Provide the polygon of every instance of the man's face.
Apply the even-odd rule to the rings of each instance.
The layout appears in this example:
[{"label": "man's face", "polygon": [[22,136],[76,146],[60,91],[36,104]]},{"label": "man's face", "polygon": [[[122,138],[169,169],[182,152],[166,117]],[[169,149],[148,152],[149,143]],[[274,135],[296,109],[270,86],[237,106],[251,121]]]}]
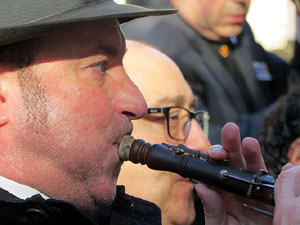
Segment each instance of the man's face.
[{"label": "man's face", "polygon": [[243,24],[245,23],[245,19],[249,8],[250,0],[187,0],[190,2],[190,6],[189,15],[192,21],[194,27],[204,36],[209,39],[217,41],[228,38],[232,36],[235,36],[241,33]]},{"label": "man's face", "polygon": [[[193,111],[193,94],[178,68],[171,60],[161,53],[147,46],[133,42],[128,42],[127,46],[128,50],[124,58],[124,66],[126,71],[135,84],[137,85],[145,97],[148,107],[158,107],[181,106]],[[145,166],[128,163],[123,164],[120,176],[119,184],[125,184],[127,192],[136,196],[155,202],[162,210],[163,224],[171,221],[177,224],[187,224],[194,219],[194,213],[192,196],[193,184],[187,180],[173,173],[167,172],[150,170]],[[151,143],[170,143],[176,145],[181,143],[170,138],[168,134],[164,114],[150,114],[144,118],[133,122],[134,126],[133,133],[134,138],[139,138]],[[203,151],[207,150],[209,146],[209,142],[200,127],[196,121],[192,121],[192,126],[189,137],[184,143],[190,147]]]},{"label": "man's face", "polygon": [[119,143],[123,135],[131,133],[132,127],[131,119],[136,119],[143,116],[146,112],[146,104],[140,92],[127,76],[122,65],[122,60],[125,50],[125,42],[116,19],[98,22],[92,22],[71,27],[67,30],[49,35],[44,38],[37,55],[36,62],[24,72],[19,73],[22,90],[19,94],[19,102],[15,105],[16,117],[14,124],[15,146],[21,150],[23,156],[30,157],[30,165],[24,168],[32,177],[39,167],[38,175],[32,186],[38,189],[53,198],[68,200],[87,210],[92,210],[95,204],[111,202],[115,195],[115,187],[120,167],[118,152]]}]

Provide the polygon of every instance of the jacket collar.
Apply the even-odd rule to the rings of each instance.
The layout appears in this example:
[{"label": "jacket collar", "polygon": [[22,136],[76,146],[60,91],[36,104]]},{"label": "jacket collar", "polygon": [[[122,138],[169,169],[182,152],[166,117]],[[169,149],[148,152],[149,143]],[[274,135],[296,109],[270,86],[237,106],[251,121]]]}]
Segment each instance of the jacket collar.
[{"label": "jacket collar", "polygon": [[0,188],[2,188],[1,194],[5,193],[4,192],[4,191],[11,195],[24,200],[34,195],[39,194],[45,199],[49,199],[49,197],[35,189],[30,187],[16,182],[1,176],[0,177]]}]

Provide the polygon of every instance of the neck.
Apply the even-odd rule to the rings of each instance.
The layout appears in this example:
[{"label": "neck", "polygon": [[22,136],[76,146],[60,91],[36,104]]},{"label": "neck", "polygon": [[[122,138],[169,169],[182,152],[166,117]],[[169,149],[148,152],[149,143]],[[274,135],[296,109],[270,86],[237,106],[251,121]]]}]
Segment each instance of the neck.
[{"label": "neck", "polygon": [[[11,181],[10,184],[17,183],[19,187],[25,187],[22,191],[26,189],[30,193],[37,194],[40,192],[54,199],[67,201],[72,203],[85,212],[92,212],[97,206],[93,198],[91,197],[87,188],[88,184],[74,179],[62,171],[57,168],[48,161],[35,155],[27,156],[19,154],[17,158],[11,157],[6,157],[3,153],[0,156],[0,176],[4,177]],[[13,192],[17,197],[23,198],[30,197],[30,196],[17,195]],[[4,190],[8,189],[6,186]],[[0,182],[2,185],[1,179]]]}]

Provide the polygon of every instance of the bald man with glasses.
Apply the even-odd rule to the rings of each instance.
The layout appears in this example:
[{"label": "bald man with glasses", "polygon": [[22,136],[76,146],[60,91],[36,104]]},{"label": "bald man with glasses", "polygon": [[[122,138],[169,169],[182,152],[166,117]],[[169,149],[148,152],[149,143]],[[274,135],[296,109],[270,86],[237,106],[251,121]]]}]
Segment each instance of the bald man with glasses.
[{"label": "bald man with glasses", "polygon": [[[167,143],[176,145],[183,143],[191,148],[206,152],[211,145],[207,139],[209,114],[204,111],[195,111],[194,104],[194,97],[190,88],[186,82],[177,66],[166,55],[151,47],[141,43],[133,41],[127,41],[127,51],[123,60],[125,69],[129,76],[141,91],[148,105],[148,113],[146,117],[133,122],[134,127],[132,135],[136,138],[140,138],[151,143]],[[162,209],[162,225],[179,224],[192,224],[195,219],[194,199],[193,194],[194,184],[188,180],[183,178],[176,174],[164,171],[154,171],[145,166],[133,164],[129,162],[125,162],[121,171],[118,183],[125,185],[127,192],[134,195],[155,203]]]}]

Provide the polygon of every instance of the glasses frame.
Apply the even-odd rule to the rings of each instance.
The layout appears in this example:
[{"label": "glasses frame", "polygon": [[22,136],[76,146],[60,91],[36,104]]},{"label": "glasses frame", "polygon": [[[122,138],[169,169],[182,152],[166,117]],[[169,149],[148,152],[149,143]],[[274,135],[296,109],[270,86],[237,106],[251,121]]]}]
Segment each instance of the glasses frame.
[{"label": "glasses frame", "polygon": [[201,114],[202,115],[201,117],[203,121],[203,127],[201,127],[206,137],[208,137],[209,129],[209,120],[210,118],[209,113],[203,110],[198,110],[194,112],[192,112],[186,108],[181,106],[173,106],[171,107],[164,107],[148,108],[148,114],[161,113],[163,113],[167,122],[167,129],[169,137],[170,137],[175,140],[180,141],[185,141],[188,137],[190,132],[191,124],[189,127],[188,133],[186,137],[183,139],[179,139],[172,136],[170,131],[169,122],[169,114],[170,110],[174,108],[178,108],[186,110],[188,112],[189,120],[188,122],[191,123],[192,119],[194,119],[198,122],[201,122],[196,118],[198,117],[197,116]]}]

